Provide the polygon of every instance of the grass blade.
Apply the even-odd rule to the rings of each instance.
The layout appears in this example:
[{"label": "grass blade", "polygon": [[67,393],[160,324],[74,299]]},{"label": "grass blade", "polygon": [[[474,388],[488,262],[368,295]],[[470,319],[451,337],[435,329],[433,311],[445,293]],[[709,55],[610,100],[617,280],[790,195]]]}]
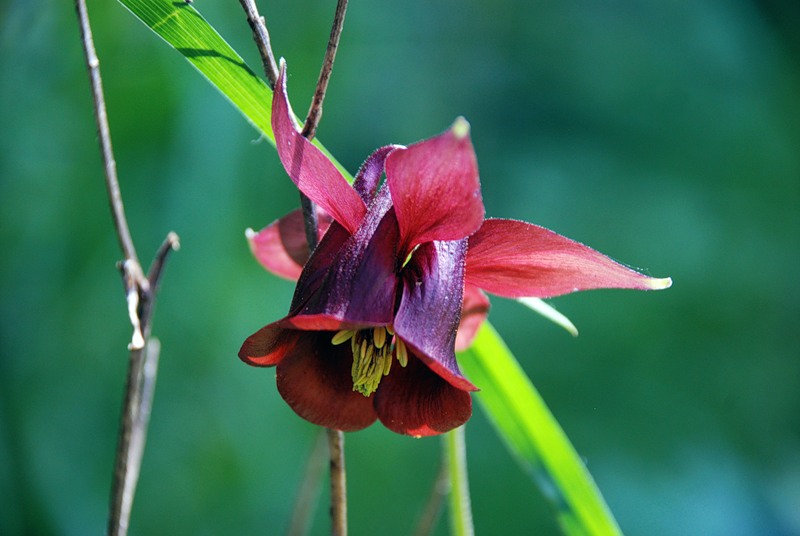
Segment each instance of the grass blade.
[{"label": "grass blade", "polygon": [[562,530],[569,535],[620,535],[620,530],[597,487],[571,443],[510,351],[493,328],[485,323],[470,349],[460,354],[459,365],[472,382],[481,388],[475,395],[499,434],[520,464],[531,476],[555,507]]}]

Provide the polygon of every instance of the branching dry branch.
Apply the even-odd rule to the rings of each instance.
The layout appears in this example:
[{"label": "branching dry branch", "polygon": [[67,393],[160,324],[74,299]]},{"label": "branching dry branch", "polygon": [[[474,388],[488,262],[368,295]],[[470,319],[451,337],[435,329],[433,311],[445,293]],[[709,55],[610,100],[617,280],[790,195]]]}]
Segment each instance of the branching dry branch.
[{"label": "branching dry branch", "polygon": [[156,290],[169,252],[179,247],[178,235],[170,231],[156,255],[146,277],[137,255],[126,218],[114,158],[100,71],[100,63],[95,49],[85,0],[75,0],[82,41],[90,82],[99,141],[105,174],[105,180],[113,221],[124,260],[119,265],[124,285],[128,311],[133,331],[129,349],[128,375],[119,430],[107,533],[116,536],[126,536],[142,459],[151,410],[160,350],[159,341],[149,338]]}]

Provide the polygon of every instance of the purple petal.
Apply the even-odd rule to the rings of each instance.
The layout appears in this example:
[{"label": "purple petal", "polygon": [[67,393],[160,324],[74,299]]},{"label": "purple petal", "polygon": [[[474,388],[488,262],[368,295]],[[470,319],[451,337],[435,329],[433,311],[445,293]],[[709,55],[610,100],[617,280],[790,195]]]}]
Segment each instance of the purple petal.
[{"label": "purple petal", "polygon": [[425,243],[418,247],[403,270],[403,293],[394,323],[394,331],[428,367],[455,387],[464,390],[477,390],[472,384],[464,378],[457,366],[454,350],[455,339],[461,313],[464,282],[464,267],[467,243],[466,238],[458,241],[439,241]]},{"label": "purple petal", "polygon": [[353,187],[367,206],[371,202],[377,190],[381,176],[383,172],[386,158],[390,152],[403,146],[395,145],[390,145],[378,149],[372,153],[362,165],[357,174],[353,183]]},{"label": "purple petal", "polygon": [[343,246],[351,235],[344,227],[334,220],[326,233],[303,268],[297,284],[290,309],[291,312],[297,312],[312,298],[322,285],[330,268]]},{"label": "purple petal", "polygon": [[375,409],[381,422],[389,429],[397,433],[415,436],[429,436],[443,433],[458,427],[471,417],[471,398],[469,393],[452,386],[412,356],[405,368],[398,366],[395,362],[389,375],[383,379],[375,395]]},{"label": "purple petal", "polygon": [[398,149],[389,154],[386,161],[386,173],[399,223],[403,252],[407,253],[417,244],[437,240],[458,240],[471,234],[479,228],[484,216],[484,209],[481,196],[476,157],[469,137],[468,126],[465,120],[459,119],[451,129],[438,136],[412,145],[405,149]]},{"label": "purple petal", "polygon": [[601,288],[625,288],[647,290],[667,288],[672,280],[651,278],[630,269],[586,246],[541,227],[521,221],[498,219],[488,219],[476,233],[469,238],[466,283],[482,288],[488,292],[507,297],[533,297],[546,298],[582,290]]},{"label": "purple petal", "polygon": [[295,117],[287,97],[285,64],[282,64],[279,78],[273,95],[272,112],[272,125],[277,149],[281,162],[292,180],[303,193],[329,213],[338,222],[352,233],[358,226],[366,211],[364,203],[330,160],[315,146],[300,134],[296,126]]},{"label": "purple petal", "polygon": [[[292,308],[293,322],[303,322],[302,317],[310,316],[320,319],[337,319],[348,325],[385,325],[391,323],[394,311],[398,264],[398,228],[387,190],[384,186],[377,194],[359,228],[341,247],[329,264],[324,278],[313,291],[313,295],[303,301],[297,298]],[[301,278],[296,295],[308,295],[310,287],[300,289],[306,283]],[[316,251],[309,264],[315,261]],[[309,273],[315,268],[308,267]],[[295,307],[302,303],[302,307]]]},{"label": "purple petal", "polygon": [[291,408],[302,418],[315,424],[328,428],[346,431],[354,431],[367,427],[377,419],[372,398],[353,391],[350,371],[353,357],[349,345],[332,346],[331,342],[332,332],[298,332],[300,336],[292,351],[279,363],[276,370],[278,391]]},{"label": "purple petal", "polygon": [[[279,276],[295,281],[299,278],[303,266],[309,258],[309,249],[306,239],[302,212],[298,209],[275,221],[257,233],[249,229],[246,234],[251,251],[258,261],[269,271]],[[320,240],[331,224],[331,216],[317,206],[318,228],[318,236]]]}]

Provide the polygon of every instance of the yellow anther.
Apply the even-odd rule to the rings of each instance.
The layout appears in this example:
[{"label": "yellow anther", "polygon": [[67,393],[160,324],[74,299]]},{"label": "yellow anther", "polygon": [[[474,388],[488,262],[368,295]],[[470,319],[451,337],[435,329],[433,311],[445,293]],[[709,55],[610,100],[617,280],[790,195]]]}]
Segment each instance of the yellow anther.
[{"label": "yellow anther", "polygon": [[379,349],[383,347],[386,341],[386,329],[383,327],[378,327],[373,329],[373,336],[374,346]]},{"label": "yellow anther", "polygon": [[385,328],[389,335],[393,336],[395,333],[394,329],[392,325],[387,325]]},{"label": "yellow anther", "polygon": [[351,374],[353,382],[353,390],[367,396],[371,396],[378,388],[382,378],[389,374],[395,354],[401,366],[406,367],[408,360],[408,350],[404,343],[397,337],[390,341],[394,333],[390,326],[381,326],[360,330],[341,330],[332,337],[332,344],[341,344],[350,338],[353,357],[351,369]]},{"label": "yellow anther", "polygon": [[395,350],[396,348],[396,357],[399,363],[402,367],[406,367],[408,360],[407,348],[402,340],[396,337]]},{"label": "yellow anther", "polygon": [[333,336],[331,341],[333,345],[339,345],[351,339],[356,332],[352,330],[340,330]]}]

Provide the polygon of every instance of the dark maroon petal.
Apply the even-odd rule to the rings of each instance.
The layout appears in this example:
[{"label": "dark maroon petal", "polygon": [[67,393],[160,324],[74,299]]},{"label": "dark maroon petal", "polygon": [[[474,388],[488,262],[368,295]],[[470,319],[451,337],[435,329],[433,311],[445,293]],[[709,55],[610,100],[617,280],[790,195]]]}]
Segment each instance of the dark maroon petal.
[{"label": "dark maroon petal", "polygon": [[476,157],[469,136],[469,127],[465,120],[459,118],[451,129],[438,136],[412,145],[405,149],[398,149],[389,154],[386,161],[386,175],[390,188],[401,233],[401,243],[406,252],[418,244],[435,240],[457,240],[468,236],[479,228],[484,216],[484,208],[481,196]]},{"label": "dark maroon petal", "polygon": [[246,339],[239,351],[239,357],[245,362],[254,366],[273,366],[279,363],[290,353],[294,350],[297,345],[299,332],[297,331],[284,329],[276,322],[261,329]]},{"label": "dark maroon petal", "polygon": [[462,309],[461,318],[457,333],[455,344],[455,348],[456,352],[465,350],[469,348],[476,335],[478,330],[488,315],[490,304],[489,300],[485,293],[475,286],[469,285],[465,285]]},{"label": "dark maroon petal", "polygon": [[292,313],[298,312],[314,295],[323,284],[332,264],[336,259],[339,252],[351,235],[344,227],[334,220],[325,234],[308,261],[304,266],[297,284],[290,309]]},{"label": "dark maroon petal", "polygon": [[408,364],[404,369],[395,362],[388,376],[383,379],[375,395],[375,409],[381,422],[389,429],[397,433],[415,436],[429,436],[443,433],[453,429],[466,422],[471,416],[471,397],[469,393],[454,387],[434,373],[413,356],[409,356]]},{"label": "dark maroon petal", "polygon": [[353,385],[350,371],[353,359],[349,344],[334,346],[330,343],[333,332],[296,332],[301,334],[291,351],[277,366],[277,388],[282,397],[299,416],[310,422],[328,428],[346,431],[354,431],[367,427],[376,420],[372,397],[366,397],[352,390]]},{"label": "dark maroon petal", "polygon": [[667,288],[671,283],[670,278],[662,279],[652,278],[625,267],[593,249],[541,227],[521,221],[498,219],[487,219],[479,230],[469,238],[466,283],[505,297],[533,297],[546,298],[577,291],[600,288],[625,288],[647,290]]},{"label": "dark maroon petal", "polygon": [[[337,318],[345,323],[364,326],[390,324],[393,317],[397,284],[398,256],[397,252],[398,230],[387,189],[383,187],[376,195],[361,225],[354,235],[345,242],[332,262],[323,282],[301,308],[291,310],[295,321],[301,321],[301,317],[308,315]],[[315,254],[309,264],[314,260]]]},{"label": "dark maroon petal", "polygon": [[384,170],[384,166],[386,158],[390,152],[403,146],[395,145],[390,145],[375,150],[362,165],[354,180],[353,187],[367,206],[371,202],[377,190],[381,176]]},{"label": "dark maroon petal", "polygon": [[[298,209],[275,221],[257,233],[248,230],[247,237],[250,248],[257,260],[269,271],[279,276],[292,280],[298,280],[303,266],[309,258],[309,250],[306,238],[302,212]],[[325,211],[317,206],[318,228],[318,237],[321,238],[330,226],[331,218]]]},{"label": "dark maroon petal", "polygon": [[403,294],[394,322],[394,331],[418,357],[437,374],[457,388],[464,390],[477,390],[472,384],[464,378],[457,366],[454,350],[455,339],[461,313],[464,281],[464,266],[467,244],[465,239],[457,241],[439,241],[425,243],[418,247],[402,271],[403,285]]},{"label": "dark maroon petal", "polygon": [[358,226],[365,212],[365,205],[359,196],[329,159],[315,146],[300,134],[297,128],[294,114],[289,103],[286,91],[286,77],[285,66],[282,62],[280,75],[273,95],[272,112],[272,126],[275,137],[276,146],[281,162],[292,180],[302,192],[328,212],[337,221],[352,233]]}]

